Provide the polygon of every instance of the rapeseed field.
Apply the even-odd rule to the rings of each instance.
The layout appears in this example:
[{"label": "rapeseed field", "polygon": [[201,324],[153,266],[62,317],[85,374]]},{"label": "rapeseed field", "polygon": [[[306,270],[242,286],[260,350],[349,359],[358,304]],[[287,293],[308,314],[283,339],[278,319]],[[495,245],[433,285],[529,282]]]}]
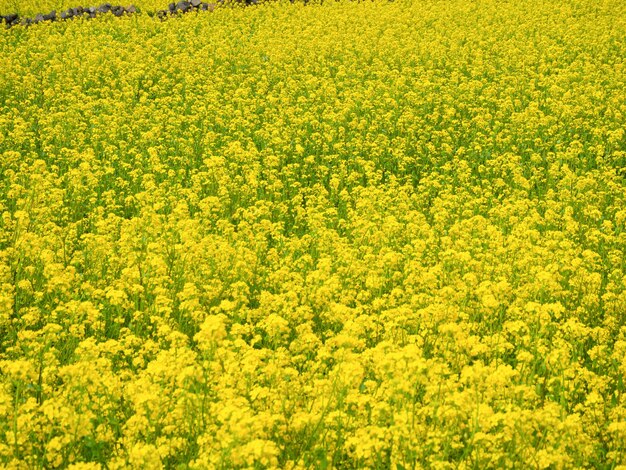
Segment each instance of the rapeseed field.
[{"label": "rapeseed field", "polygon": [[[279,1],[247,8],[227,6],[163,20],[143,14],[0,28],[0,467],[10,469],[303,469],[626,468],[626,3],[622,0],[398,0],[304,4]],[[16,11],[23,15],[77,6],[67,0],[0,0],[0,15]],[[143,11],[168,7],[148,0],[134,3]]]}]

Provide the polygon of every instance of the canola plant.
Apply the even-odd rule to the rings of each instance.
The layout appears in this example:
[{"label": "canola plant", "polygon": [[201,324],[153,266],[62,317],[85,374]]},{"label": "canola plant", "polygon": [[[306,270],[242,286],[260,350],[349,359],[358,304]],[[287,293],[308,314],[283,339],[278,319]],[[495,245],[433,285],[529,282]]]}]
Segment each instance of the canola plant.
[{"label": "canola plant", "polygon": [[[626,40],[626,3],[621,0],[399,0],[388,2],[267,3],[246,9],[226,7],[163,21],[143,14],[0,28],[0,466],[9,469],[262,469],[626,468]],[[32,14],[77,6],[67,0],[0,0],[0,13]],[[140,10],[165,8],[154,0],[144,0]]]}]

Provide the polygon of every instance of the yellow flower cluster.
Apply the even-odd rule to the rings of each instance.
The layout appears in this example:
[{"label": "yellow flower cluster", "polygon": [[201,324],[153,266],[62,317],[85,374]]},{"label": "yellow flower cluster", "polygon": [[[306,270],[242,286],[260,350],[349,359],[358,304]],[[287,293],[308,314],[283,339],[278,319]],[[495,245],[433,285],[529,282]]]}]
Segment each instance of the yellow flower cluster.
[{"label": "yellow flower cluster", "polygon": [[[52,11],[56,11],[57,15],[56,19],[59,20],[61,12],[67,9],[81,6],[86,8],[92,6],[97,7],[106,2],[103,0],[0,0],[0,15],[5,15],[11,13],[16,13],[21,17],[34,17],[38,14],[46,14]],[[153,14],[162,9],[166,9],[171,0],[125,0],[121,1],[115,1],[107,2],[114,5],[120,5],[126,7],[132,4],[139,8],[144,13],[148,13]],[[79,21],[89,21],[88,16]],[[71,20],[77,21],[78,17]]]},{"label": "yellow flower cluster", "polygon": [[[622,0],[399,0],[388,2],[269,3],[249,9],[226,8],[165,22],[143,15],[0,29],[0,466],[9,469],[52,468],[88,469],[335,468],[626,468],[626,55],[626,3]],[[19,4],[42,12],[42,1]],[[8,12],[11,0],[0,0],[1,12]]]}]

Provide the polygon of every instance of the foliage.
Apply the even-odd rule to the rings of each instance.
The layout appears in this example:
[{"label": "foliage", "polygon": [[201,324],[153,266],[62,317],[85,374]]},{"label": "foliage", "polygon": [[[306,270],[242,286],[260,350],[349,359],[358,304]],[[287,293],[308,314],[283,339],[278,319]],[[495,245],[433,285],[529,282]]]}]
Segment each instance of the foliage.
[{"label": "foliage", "polygon": [[626,160],[626,3],[620,0],[414,1],[324,4],[270,3],[244,10],[226,8],[165,22],[143,15],[0,30],[0,461],[7,468],[74,468],[527,468],[614,467],[626,464],[626,190],[623,171]]}]

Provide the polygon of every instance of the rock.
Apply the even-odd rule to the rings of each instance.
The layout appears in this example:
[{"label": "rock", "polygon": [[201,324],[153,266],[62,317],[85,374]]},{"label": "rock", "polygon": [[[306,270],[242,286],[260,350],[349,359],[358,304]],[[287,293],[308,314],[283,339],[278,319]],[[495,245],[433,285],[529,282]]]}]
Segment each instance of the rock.
[{"label": "rock", "polygon": [[19,21],[19,17],[17,13],[12,13],[7,15],[6,15],[3,17],[6,24],[9,25],[15,24]]},{"label": "rock", "polygon": [[193,8],[198,8],[200,6],[201,2],[201,0],[190,0],[190,3]]},{"label": "rock", "polygon": [[22,18],[20,22],[20,24],[24,26],[28,26],[32,24],[32,19],[30,18]]},{"label": "rock", "polygon": [[71,19],[74,15],[74,13],[72,9],[71,8],[69,9],[64,11],[60,13],[60,18],[64,20]]},{"label": "rock", "polygon": [[131,6],[126,7],[126,11],[128,14],[132,14],[137,13],[137,8],[133,5],[129,5]]},{"label": "rock", "polygon": [[44,21],[45,20],[44,15],[40,13],[36,15],[33,21],[35,23],[39,23]]},{"label": "rock", "polygon": [[187,1],[181,0],[183,1],[179,1],[176,5],[176,9],[181,12],[185,13],[191,9],[191,6],[189,2]]},{"label": "rock", "polygon": [[101,5],[97,8],[97,12],[99,13],[103,13],[104,14],[110,11],[111,11],[111,5],[110,3],[106,3]]},{"label": "rock", "polygon": [[172,13],[174,13],[176,10],[176,4],[174,3],[170,3],[168,6],[168,10]]},{"label": "rock", "polygon": [[125,11],[123,7],[118,5],[111,7],[111,11],[115,17],[121,17],[124,13]]}]

